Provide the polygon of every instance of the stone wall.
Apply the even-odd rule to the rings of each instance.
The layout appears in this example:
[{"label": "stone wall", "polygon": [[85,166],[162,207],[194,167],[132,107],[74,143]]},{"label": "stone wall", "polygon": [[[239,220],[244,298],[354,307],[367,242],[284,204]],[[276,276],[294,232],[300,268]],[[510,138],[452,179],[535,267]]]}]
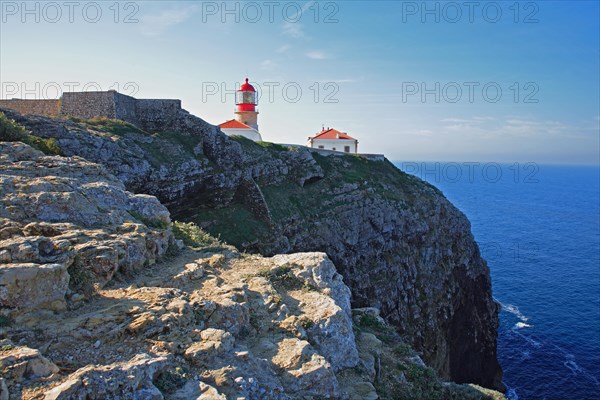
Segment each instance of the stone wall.
[{"label": "stone wall", "polygon": [[0,100],[0,108],[9,108],[24,114],[29,114],[55,116],[71,116],[87,119],[98,116],[122,120],[136,125],[145,130],[152,131],[174,129],[178,127],[177,123],[181,109],[181,100],[171,99],[138,99],[111,90],[109,91],[74,92],[63,93],[60,100],[23,100],[19,99],[5,100]]},{"label": "stone wall", "polygon": [[159,130],[174,129],[177,127],[177,123],[181,109],[181,100],[163,99],[137,99],[135,102],[135,112],[137,117],[138,125],[143,129],[151,132]]},{"label": "stone wall", "polygon": [[115,96],[116,91],[113,90],[104,92],[67,92],[62,94],[61,103],[60,115],[67,116],[74,116],[87,119],[98,116],[104,116],[110,118],[116,118]]},{"label": "stone wall", "polygon": [[115,118],[118,119],[129,122],[133,124],[138,125],[138,120],[136,112],[136,104],[138,100],[133,97],[125,95],[115,92],[114,100],[115,104]]},{"label": "stone wall", "polygon": [[60,112],[61,102],[60,100],[45,100],[23,99],[15,99],[11,100],[0,100],[0,108],[8,108],[17,111],[22,114],[48,115],[49,116],[58,116]]}]

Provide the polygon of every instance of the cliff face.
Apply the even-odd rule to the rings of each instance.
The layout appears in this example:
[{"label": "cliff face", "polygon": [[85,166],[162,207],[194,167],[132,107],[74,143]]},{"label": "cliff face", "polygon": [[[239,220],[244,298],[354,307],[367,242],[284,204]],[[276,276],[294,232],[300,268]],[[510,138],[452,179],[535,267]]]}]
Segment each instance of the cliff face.
[{"label": "cliff face", "polygon": [[203,121],[184,112],[162,131],[151,134],[114,121],[66,121],[41,117],[26,117],[6,112],[38,137],[54,137],[65,155],[79,155],[104,165],[132,191],[157,195],[177,218],[194,221],[241,249],[269,255],[294,251],[322,251],[331,258],[351,290],[353,307],[373,306],[380,308],[383,316],[422,354],[426,362],[445,377],[460,382],[475,382],[488,387],[501,388],[501,371],[496,359],[496,340],[499,310],[492,299],[489,271],[473,239],[467,219],[433,187],[398,170],[388,162],[369,161],[352,156],[320,156],[303,149],[291,149],[269,144],[258,144],[242,139],[231,140]]},{"label": "cliff face", "polygon": [[[498,308],[492,298],[489,271],[471,234],[468,220],[438,190],[416,178],[402,173],[388,162],[369,161],[352,156],[334,157],[312,156],[322,172],[323,179],[315,178],[301,186],[291,174],[281,180],[273,179],[271,169],[264,166],[283,159],[286,151],[270,151],[273,161],[261,161],[262,170],[253,169],[272,215],[272,224],[267,228],[257,220],[250,222],[252,229],[242,225],[241,229],[260,235],[258,241],[239,237],[239,230],[229,228],[237,221],[214,217],[214,211],[201,212],[194,218],[199,222],[208,222],[208,229],[251,249],[266,254],[299,251],[323,251],[329,255],[352,290],[354,307],[380,307],[383,316],[398,329],[423,355],[426,362],[445,377],[460,382],[477,382],[489,387],[502,388],[500,367],[496,359],[496,339],[498,324]],[[258,146],[241,140],[244,147],[252,149]],[[229,209],[234,216],[238,205],[232,204]],[[319,176],[317,168],[312,168],[313,176]]]}]

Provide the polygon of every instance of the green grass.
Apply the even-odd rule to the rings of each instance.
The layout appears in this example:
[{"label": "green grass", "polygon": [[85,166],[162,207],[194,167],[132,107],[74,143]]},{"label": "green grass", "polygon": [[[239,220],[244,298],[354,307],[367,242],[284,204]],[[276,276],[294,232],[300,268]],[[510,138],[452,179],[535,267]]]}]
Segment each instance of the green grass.
[{"label": "green grass", "polygon": [[[411,203],[417,200],[412,192],[406,189],[413,188],[417,185],[428,189],[441,195],[441,192],[433,186],[420,181],[415,177],[401,171],[388,160],[382,161],[372,161],[357,155],[331,156],[326,156],[319,154],[313,154],[314,158],[324,171],[327,179],[335,181],[342,181],[346,183],[354,183],[368,187],[373,190],[374,194],[385,199],[395,201],[402,203],[406,202]],[[429,198],[433,197],[427,195],[427,193],[419,193]]]},{"label": "green grass", "polygon": [[166,131],[162,132],[158,132],[152,135],[153,137],[169,141],[181,145],[185,150],[189,152],[193,155],[193,150],[201,141],[199,136],[198,136],[171,131]]},{"label": "green grass", "polygon": [[5,114],[0,112],[0,140],[5,141],[13,142],[14,141],[20,141],[24,137],[28,135],[28,132],[20,125],[13,120],[8,118]]},{"label": "green grass", "polygon": [[290,150],[285,146],[274,143],[262,141],[254,141],[240,135],[234,135],[230,137],[230,139],[239,143],[242,147],[245,152],[254,157],[259,157],[258,158],[271,156],[277,158],[281,155],[279,153]]},{"label": "green grass", "polygon": [[414,350],[413,350],[411,346],[405,343],[401,343],[396,345],[393,349],[394,354],[398,356],[399,357],[408,357],[412,356],[416,354]]},{"label": "green grass", "polygon": [[135,219],[149,227],[152,228],[164,230],[168,228],[168,224],[164,221],[151,219],[143,216],[139,213],[135,211],[131,210],[127,212]]},{"label": "green grass", "polygon": [[188,223],[176,221],[172,224],[173,233],[177,239],[183,240],[184,244],[193,248],[214,247],[222,245],[219,239],[216,238],[203,230],[194,223],[192,222]]},{"label": "green grass", "polygon": [[379,321],[374,315],[364,314],[359,317],[358,322],[359,327],[364,329],[365,328],[378,332],[384,332],[388,330],[387,326]]},{"label": "green grass", "polygon": [[0,112],[0,141],[15,142],[19,141],[29,145],[39,150],[48,155],[63,155],[62,151],[55,138],[43,138],[33,135],[22,126],[12,119],[9,119],[5,114]]},{"label": "green grass", "polygon": [[351,155],[341,156],[325,156],[314,154],[315,159],[325,172],[325,177],[317,182],[302,187],[292,182],[285,182],[281,184],[261,187],[274,221],[279,222],[296,215],[306,221],[317,220],[329,214],[335,214],[337,209],[342,210],[348,206],[337,199],[345,197],[333,194],[335,190],[345,184],[357,184],[357,191],[363,191],[363,197],[377,197],[396,202],[400,208],[416,200],[409,189],[415,184],[412,178],[400,171],[389,162],[378,162],[367,160],[361,157]]},{"label": "green grass", "polygon": [[156,166],[167,164],[173,165],[191,159],[196,159],[208,163],[214,169],[218,169],[216,165],[209,160],[202,154],[196,154],[194,150],[201,142],[201,137],[194,135],[171,131],[166,131],[162,132],[156,132],[151,135],[154,139],[152,143],[138,143],[139,146],[146,151],[152,164]]},{"label": "green grass", "polygon": [[218,237],[228,243],[240,248],[246,243],[252,242],[264,236],[269,234],[269,228],[266,223],[258,219],[248,210],[242,205],[238,203],[233,203],[224,208],[198,208],[194,210],[194,215],[186,219],[199,223],[201,222],[210,221],[211,225],[205,230],[212,235]]},{"label": "green grass", "polygon": [[442,387],[434,370],[428,367],[424,367],[413,364],[408,366],[406,373],[407,379],[411,382],[413,387],[411,393],[414,398],[426,400],[441,399],[442,395],[441,391]]},{"label": "green grass", "polygon": [[95,130],[120,137],[124,137],[129,133],[136,133],[152,137],[154,140],[149,143],[142,141],[136,142],[139,147],[143,149],[146,153],[150,162],[154,166],[159,166],[165,164],[176,164],[186,159],[195,158],[202,161],[204,160],[209,161],[202,155],[195,155],[194,148],[201,143],[201,138],[198,136],[172,131],[167,131],[150,133],[143,130],[130,123],[120,120],[103,117],[96,117],[88,119],[84,119],[73,117],[69,117],[70,120],[82,124]]},{"label": "green grass", "polygon": [[261,141],[257,141],[256,144],[266,150],[273,152],[277,152],[288,151],[288,147],[279,144],[268,142]]},{"label": "green grass", "polygon": [[88,119],[83,119],[71,116],[67,118],[74,122],[85,124],[94,128],[97,130],[119,136],[123,136],[129,133],[136,133],[149,134],[130,123],[121,120],[106,118],[108,117],[95,117]]}]

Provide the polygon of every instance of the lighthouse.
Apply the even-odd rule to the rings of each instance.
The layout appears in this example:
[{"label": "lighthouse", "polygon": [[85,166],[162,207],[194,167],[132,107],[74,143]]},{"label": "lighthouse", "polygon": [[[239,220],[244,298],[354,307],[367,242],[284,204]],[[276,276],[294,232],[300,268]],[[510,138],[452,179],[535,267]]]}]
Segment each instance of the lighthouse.
[{"label": "lighthouse", "polygon": [[254,87],[250,83],[247,77],[244,82],[236,92],[236,99],[235,118],[219,125],[222,131],[229,136],[240,135],[252,140],[257,141],[263,140],[258,130],[257,118],[258,116],[258,111],[256,107],[257,103],[257,93]]},{"label": "lighthouse", "polygon": [[248,78],[246,78],[244,83],[236,93],[236,105],[235,118],[236,120],[253,128],[258,131],[258,127],[257,120],[258,112],[256,108],[257,102],[257,94],[253,86],[248,82]]}]

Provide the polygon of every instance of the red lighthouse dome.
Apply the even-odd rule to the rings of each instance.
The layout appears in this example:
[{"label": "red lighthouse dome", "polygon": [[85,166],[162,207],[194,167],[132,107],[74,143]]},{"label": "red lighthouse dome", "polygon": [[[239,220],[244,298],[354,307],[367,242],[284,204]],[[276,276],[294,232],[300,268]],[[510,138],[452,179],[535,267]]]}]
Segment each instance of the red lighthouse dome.
[{"label": "red lighthouse dome", "polygon": [[257,95],[256,91],[252,85],[248,83],[248,78],[246,78],[245,83],[241,85],[240,89],[236,93],[236,105],[237,111],[247,111],[254,112],[257,104]]},{"label": "red lighthouse dome", "polygon": [[247,82],[250,80],[247,78],[245,78],[245,83],[241,85],[240,90],[240,91],[244,91],[255,92],[255,90],[253,86]]}]

